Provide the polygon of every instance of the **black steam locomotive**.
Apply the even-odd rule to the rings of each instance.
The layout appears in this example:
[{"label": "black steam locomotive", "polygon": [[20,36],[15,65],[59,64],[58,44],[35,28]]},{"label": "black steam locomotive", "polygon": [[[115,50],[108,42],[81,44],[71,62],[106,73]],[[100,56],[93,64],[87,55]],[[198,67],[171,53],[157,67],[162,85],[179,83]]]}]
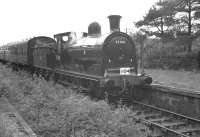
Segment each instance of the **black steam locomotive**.
[{"label": "black steam locomotive", "polygon": [[110,96],[131,96],[131,92],[134,87],[149,84],[152,82],[151,77],[144,75],[138,75],[137,68],[136,47],[131,37],[125,33],[120,32],[120,20],[121,16],[117,15],[112,15],[108,17],[110,22],[110,31],[108,34],[102,35],[100,25],[96,22],[91,23],[88,28],[88,33],[83,33],[83,37],[77,40],[75,33],[71,32],[62,33],[54,35],[54,39],[42,36],[33,38],[23,42],[10,44],[0,47],[0,57],[1,61],[11,62],[16,65],[31,68],[29,69],[47,74],[53,74],[55,79],[60,82],[67,84],[74,85],[98,97],[102,97],[106,93]]}]

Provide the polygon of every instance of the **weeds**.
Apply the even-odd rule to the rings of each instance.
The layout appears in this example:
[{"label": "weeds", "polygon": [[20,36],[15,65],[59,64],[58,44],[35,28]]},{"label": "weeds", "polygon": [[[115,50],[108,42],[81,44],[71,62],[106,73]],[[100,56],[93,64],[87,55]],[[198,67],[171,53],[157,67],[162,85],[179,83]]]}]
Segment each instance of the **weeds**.
[{"label": "weeds", "polygon": [[104,101],[95,102],[90,100],[89,98],[79,94],[75,94],[72,90],[57,84],[51,81],[49,82],[45,81],[43,78],[34,76],[32,77],[28,74],[24,72],[14,72],[10,69],[4,66],[0,66],[0,91],[1,95],[7,96],[10,102],[14,104],[23,117],[31,127],[39,136],[50,137],[131,137],[129,136],[138,137],[146,137],[149,133],[147,128],[143,125],[135,121],[132,116],[133,115],[131,110],[121,105],[119,108],[114,110]]}]

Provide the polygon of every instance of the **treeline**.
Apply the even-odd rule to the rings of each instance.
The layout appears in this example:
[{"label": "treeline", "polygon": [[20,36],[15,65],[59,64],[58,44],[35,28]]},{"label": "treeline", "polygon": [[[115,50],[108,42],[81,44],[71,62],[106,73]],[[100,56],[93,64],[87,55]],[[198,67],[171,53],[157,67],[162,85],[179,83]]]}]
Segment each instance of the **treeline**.
[{"label": "treeline", "polygon": [[[138,27],[142,33],[144,35],[153,36],[153,35],[161,39],[162,42],[171,41],[176,41],[178,45],[179,44],[185,45],[185,49],[184,50],[188,52],[191,52],[192,48],[192,41],[197,38],[200,34],[200,0],[160,0],[154,4],[149,10],[147,14],[143,17],[143,19],[135,23],[136,27]],[[139,41],[140,41],[144,40],[144,36],[143,36],[142,37],[140,33],[139,36],[135,38]],[[138,35],[138,34],[135,35],[138,36]]]}]

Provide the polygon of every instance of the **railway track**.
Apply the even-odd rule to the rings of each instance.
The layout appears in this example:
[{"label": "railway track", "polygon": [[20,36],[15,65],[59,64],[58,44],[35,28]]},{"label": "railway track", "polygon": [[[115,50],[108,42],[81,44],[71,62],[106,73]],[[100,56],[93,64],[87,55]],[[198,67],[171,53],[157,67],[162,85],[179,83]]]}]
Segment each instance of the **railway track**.
[{"label": "railway track", "polygon": [[[200,137],[200,120],[189,117],[179,114],[163,109],[150,105],[148,105],[138,101],[132,100],[131,103],[132,108],[134,116],[130,116],[134,119],[138,120],[145,124],[149,127],[152,132],[151,137]],[[84,88],[78,87],[73,84],[59,81],[59,83],[61,83],[64,85],[70,86],[75,90],[89,90]]]},{"label": "railway track", "polygon": [[149,105],[136,101],[132,101],[133,107],[134,118],[138,120],[140,120],[148,126],[149,126],[152,132],[152,133],[151,137],[200,137],[200,120],[192,118],[182,115],[166,110]]},{"label": "railway track", "polygon": [[[150,127],[150,128],[152,132],[151,137],[200,137],[200,120],[189,117],[175,113],[174,112],[163,109],[153,106],[142,103],[138,101],[132,101],[131,103],[133,107],[133,111],[134,115],[130,117],[132,117],[135,119],[139,120],[143,123]],[[85,88],[80,85],[80,82],[77,86],[77,83],[72,82],[68,82],[64,79],[59,79],[57,82],[65,86],[69,86],[70,87],[74,90],[80,93],[86,93],[90,90],[87,88]]]}]

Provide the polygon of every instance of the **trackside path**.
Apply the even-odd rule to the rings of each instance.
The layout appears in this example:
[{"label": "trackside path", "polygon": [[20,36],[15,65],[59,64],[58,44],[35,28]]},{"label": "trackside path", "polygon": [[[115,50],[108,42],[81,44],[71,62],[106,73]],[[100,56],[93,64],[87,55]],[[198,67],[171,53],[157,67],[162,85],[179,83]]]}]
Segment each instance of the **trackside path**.
[{"label": "trackside path", "polygon": [[1,97],[0,100],[0,136],[5,137],[37,137],[35,133],[32,130],[27,124],[24,120],[15,109],[7,100],[6,98]]}]

